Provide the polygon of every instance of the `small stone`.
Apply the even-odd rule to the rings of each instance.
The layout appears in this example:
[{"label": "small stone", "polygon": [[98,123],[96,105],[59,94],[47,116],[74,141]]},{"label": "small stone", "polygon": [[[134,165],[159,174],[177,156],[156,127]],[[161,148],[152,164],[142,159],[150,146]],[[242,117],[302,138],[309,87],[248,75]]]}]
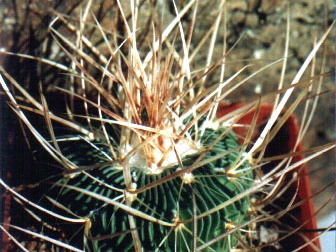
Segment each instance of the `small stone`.
[{"label": "small stone", "polygon": [[245,23],[247,27],[254,28],[258,27],[259,19],[258,21],[258,16],[255,14],[251,14],[253,13],[249,14],[246,17]]},{"label": "small stone", "polygon": [[262,31],[262,32],[258,38],[260,42],[266,45],[270,45],[275,41],[279,34],[279,27],[275,25],[267,25]]},{"label": "small stone", "polygon": [[280,0],[263,0],[259,9],[260,12],[267,14],[273,13],[276,9],[277,5],[278,7],[280,3]]},{"label": "small stone", "polygon": [[265,54],[265,50],[263,49],[257,49],[259,50],[255,50],[253,53],[255,59],[259,59],[263,58],[264,54]]}]

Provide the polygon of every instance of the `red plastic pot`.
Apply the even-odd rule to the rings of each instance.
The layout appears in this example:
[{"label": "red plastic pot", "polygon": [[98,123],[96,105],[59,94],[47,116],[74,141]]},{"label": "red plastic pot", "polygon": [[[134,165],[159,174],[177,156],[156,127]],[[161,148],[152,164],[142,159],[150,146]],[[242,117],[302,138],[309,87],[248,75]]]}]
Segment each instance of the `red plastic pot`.
[{"label": "red plastic pot", "polygon": [[[298,220],[298,224],[302,225],[304,223],[303,227],[296,233],[286,238],[283,242],[287,247],[286,251],[291,251],[306,244],[308,240],[313,242],[301,248],[300,251],[307,252],[312,252],[321,248],[317,232],[311,232],[317,229],[317,226],[312,198],[310,182],[308,175],[307,166],[303,165],[295,169],[298,173],[298,180],[290,186],[283,196],[282,198],[287,198],[291,199],[298,189],[294,203],[294,204],[302,201],[302,204],[289,212],[290,215],[294,215]],[[293,151],[298,136],[299,130],[297,119],[295,115],[291,115],[271,142],[268,145],[264,155],[273,156],[284,154]],[[261,105],[257,119],[255,130],[252,139],[257,137],[265,125],[273,110],[273,105],[267,104],[265,105]],[[256,112],[256,110],[252,110],[238,120],[239,127],[233,127],[233,131],[240,136],[242,136],[241,141],[243,140],[248,128],[251,123]],[[237,103],[235,104],[220,104],[217,113],[217,117],[222,117],[246,105],[242,103]],[[304,155],[298,155],[293,157],[292,162],[294,163],[303,159]],[[295,148],[295,153],[303,150],[301,143]],[[305,235],[306,241],[301,237]],[[241,127],[242,124],[248,127]]]}]

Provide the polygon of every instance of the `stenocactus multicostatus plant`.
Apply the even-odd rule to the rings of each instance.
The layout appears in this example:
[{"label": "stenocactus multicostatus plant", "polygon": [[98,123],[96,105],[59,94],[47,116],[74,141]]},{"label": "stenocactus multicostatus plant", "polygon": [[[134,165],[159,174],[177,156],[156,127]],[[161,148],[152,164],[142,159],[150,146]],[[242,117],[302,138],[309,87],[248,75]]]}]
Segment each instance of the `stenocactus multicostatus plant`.
[{"label": "stenocactus multicostatus plant", "polygon": [[[56,84],[38,83],[39,93],[37,98],[27,92],[4,72],[5,76],[20,94],[15,96],[2,78],[1,83],[9,98],[11,106],[22,121],[56,163],[46,161],[48,170],[57,167],[40,181],[23,189],[12,190],[1,180],[2,184],[21,203],[31,216],[43,223],[44,230],[61,230],[64,241],[49,240],[47,235],[39,237],[59,246],[75,251],[82,249],[89,251],[230,251],[242,249],[255,249],[264,244],[256,242],[255,234],[260,226],[267,229],[263,222],[276,222],[262,206],[272,202],[286,173],[280,174],[283,169],[290,171],[294,169],[288,158],[284,158],[270,174],[263,174],[263,164],[262,153],[288,115],[283,115],[283,120],[276,121],[292,91],[289,87],[269,95],[280,103],[274,102],[274,114],[255,143],[251,139],[257,122],[253,120],[244,138],[233,133],[232,128],[245,113],[259,108],[259,101],[252,103],[221,119],[216,118],[216,111],[219,103],[255,74],[241,80],[236,80],[246,67],[239,70],[230,78],[224,78],[226,46],[213,64],[214,46],[221,20],[224,16],[225,1],[222,1],[213,25],[202,41],[194,46],[191,42],[198,9],[198,1],[189,1],[180,11],[172,0],[173,19],[161,21],[160,13],[151,1],[140,4],[135,0],[127,4],[115,0],[111,6],[110,31],[89,11],[95,4],[89,0],[78,13],[78,22],[56,12],[56,17],[48,26],[54,42],[47,41],[54,60],[35,58],[41,65],[39,70],[54,68],[65,73]],[[210,43],[208,57],[201,69],[193,69],[198,50],[204,49],[204,43]],[[25,197],[19,194],[20,190],[34,190],[40,187],[44,189],[39,195],[38,203],[27,202]],[[59,105],[48,92],[65,96],[66,104]],[[266,238],[268,245],[278,247],[277,238]],[[36,122],[30,119],[31,114],[40,115],[44,122]],[[215,83],[207,84],[207,80],[219,71]],[[182,18],[190,18],[189,26],[182,22]],[[300,72],[292,83],[298,82],[301,76]],[[290,110],[303,98],[301,95]],[[148,17],[148,23],[142,21],[143,16]],[[325,37],[313,49],[318,49]],[[42,220],[38,215],[48,215]]]},{"label": "stenocactus multicostatus plant", "polygon": [[[253,185],[253,172],[246,161],[239,163],[243,158],[241,147],[233,133],[222,127],[216,129],[203,127],[199,120],[190,119],[191,128],[183,136],[178,134],[186,129],[177,129],[175,134],[167,131],[165,135],[150,132],[130,133],[130,143],[126,144],[127,148],[116,150],[117,160],[108,155],[108,146],[103,142],[97,142],[94,147],[84,141],[70,148],[63,154],[79,167],[96,167],[57,182],[56,186],[61,186],[60,203],[80,216],[89,216],[90,228],[87,232],[90,240],[94,240],[92,247],[100,251],[111,249],[118,251],[128,251],[138,246],[146,251],[187,251],[211,242],[208,249],[218,251],[227,251],[238,243],[234,235],[230,235],[226,232],[238,225],[245,224],[249,219],[249,196],[238,197]],[[126,157],[119,158],[122,151]],[[125,179],[125,169],[129,180]],[[172,125],[170,118],[168,125]],[[112,139],[117,143],[117,139]]]}]

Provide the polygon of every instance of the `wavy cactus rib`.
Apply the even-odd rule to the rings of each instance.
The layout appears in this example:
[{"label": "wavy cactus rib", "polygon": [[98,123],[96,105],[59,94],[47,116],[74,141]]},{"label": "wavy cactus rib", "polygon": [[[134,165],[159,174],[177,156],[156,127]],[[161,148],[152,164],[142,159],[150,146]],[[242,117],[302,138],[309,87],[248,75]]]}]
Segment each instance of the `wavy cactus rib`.
[{"label": "wavy cactus rib", "polygon": [[[194,245],[199,246],[214,239],[228,230],[228,224],[240,224],[248,220],[249,202],[249,196],[237,201],[225,208],[201,218],[196,217],[202,214],[237,195],[252,186],[253,174],[247,162],[236,170],[235,178],[226,174],[227,169],[236,162],[239,157],[239,145],[234,134],[230,132],[221,137],[225,127],[215,130],[206,128],[200,139],[203,151],[209,146],[214,143],[201,160],[206,160],[217,155],[223,154],[223,156],[189,172],[183,173],[183,169],[191,167],[200,154],[195,154],[184,157],[182,161],[183,167],[176,165],[165,169],[160,174],[148,174],[143,170],[135,166],[131,167],[132,181],[134,188],[142,188],[160,179],[164,181],[139,193],[133,195],[130,206],[134,209],[162,221],[172,223],[172,226],[165,226],[141,217],[135,217],[135,222],[141,246],[146,251],[190,251]],[[99,251],[134,251],[131,232],[128,218],[130,213],[113,205],[104,203],[96,198],[71,189],[73,188],[84,189],[124,204],[127,199],[125,181],[123,175],[123,171],[119,166],[107,165],[103,153],[105,146],[94,149],[86,141],[80,144],[76,143],[76,148],[68,148],[69,154],[69,159],[81,166],[96,166],[101,163],[101,168],[93,169],[88,173],[80,173],[71,179],[64,179],[59,182],[65,185],[58,200],[79,216],[90,216],[91,226],[87,246],[89,250],[94,248]],[[205,251],[228,251],[237,244],[237,240],[233,234],[214,243]],[[177,172],[182,175],[165,180],[163,179]],[[109,185],[114,188],[107,188],[104,184]]]}]

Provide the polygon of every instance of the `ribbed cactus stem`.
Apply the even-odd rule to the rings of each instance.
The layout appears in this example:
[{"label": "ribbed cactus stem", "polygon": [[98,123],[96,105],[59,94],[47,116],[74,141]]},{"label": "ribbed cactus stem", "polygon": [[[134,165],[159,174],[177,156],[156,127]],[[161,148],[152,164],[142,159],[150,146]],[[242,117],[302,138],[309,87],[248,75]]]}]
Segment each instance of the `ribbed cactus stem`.
[{"label": "ribbed cactus stem", "polygon": [[[224,235],[232,226],[241,224],[249,220],[249,196],[208,214],[207,212],[214,209],[224,202],[229,200],[252,186],[253,174],[247,162],[235,169],[235,174],[227,174],[231,167],[241,159],[240,147],[235,135],[231,132],[225,133],[226,128],[220,127],[216,129],[205,128],[198,137],[201,147],[197,150],[182,150],[186,153],[179,162],[160,168],[160,172],[147,172],[138,156],[130,163],[131,189],[127,191],[122,167],[107,163],[102,154],[108,146],[99,146],[100,150],[94,149],[86,143],[77,144],[77,153],[73,148],[69,148],[69,159],[81,166],[87,166],[101,164],[99,168],[90,170],[86,173],[79,173],[75,178],[60,180],[64,186],[59,200],[74,213],[81,216],[89,216],[92,225],[89,231],[89,238],[86,247],[90,250],[94,248],[100,251],[133,251],[134,243],[131,232],[136,232],[143,251],[188,251],[211,242],[205,251],[229,251],[237,245],[237,237],[241,237],[240,230],[228,236]],[[80,188],[114,200],[144,214],[143,217],[110,204],[105,203],[92,196],[79,192]],[[129,220],[130,215],[134,217],[136,230],[132,230]],[[197,134],[194,127],[189,131],[190,135]],[[151,215],[156,221],[145,217]],[[104,184],[114,186],[108,189]],[[134,156],[141,155],[135,151]],[[160,223],[171,223],[167,226]],[[73,190],[72,186],[79,190]]]}]

